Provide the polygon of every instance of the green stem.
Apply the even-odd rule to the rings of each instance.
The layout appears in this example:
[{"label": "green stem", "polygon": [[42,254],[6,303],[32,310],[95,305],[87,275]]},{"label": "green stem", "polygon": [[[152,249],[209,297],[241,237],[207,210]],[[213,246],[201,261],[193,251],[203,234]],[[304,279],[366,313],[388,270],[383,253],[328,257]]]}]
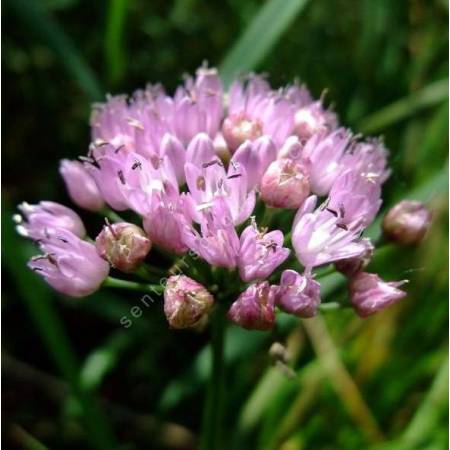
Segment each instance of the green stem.
[{"label": "green stem", "polygon": [[108,277],[103,283],[103,287],[107,287],[123,289],[136,291],[156,293],[162,293],[164,289],[163,286],[159,285],[142,283],[124,280],[118,279],[112,277]]},{"label": "green stem", "polygon": [[261,221],[260,227],[262,228],[265,227],[269,228],[273,218],[276,212],[276,208],[268,207],[270,206],[265,205],[265,208],[263,217]]},{"label": "green stem", "polygon": [[126,222],[123,218],[114,211],[106,207],[99,211],[99,214],[107,218],[111,221],[116,223],[121,222]]},{"label": "green stem", "polygon": [[343,305],[341,303],[337,302],[329,302],[325,303],[322,303],[319,307],[320,310],[323,311],[327,311],[331,310],[342,309],[343,307]]},{"label": "green stem", "polygon": [[203,417],[203,425],[200,448],[202,450],[218,450],[222,448],[223,436],[222,437],[223,421],[224,380],[224,352],[225,330],[225,308],[221,305],[217,305],[211,317],[211,333],[212,363],[210,380],[208,385]]}]

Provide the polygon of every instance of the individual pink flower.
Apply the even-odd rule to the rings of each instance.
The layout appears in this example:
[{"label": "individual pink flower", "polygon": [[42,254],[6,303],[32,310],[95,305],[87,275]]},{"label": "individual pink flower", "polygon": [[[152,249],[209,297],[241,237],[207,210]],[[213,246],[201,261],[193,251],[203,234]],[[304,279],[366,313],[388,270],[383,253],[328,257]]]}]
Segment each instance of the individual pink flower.
[{"label": "individual pink flower", "polygon": [[236,151],[230,162],[239,168],[241,164],[245,169],[247,176],[247,181],[248,191],[260,186],[262,176],[270,165],[276,158],[277,154],[277,150],[271,138],[267,136],[263,136],[251,142],[249,141],[244,142]]},{"label": "individual pink flower", "polygon": [[199,223],[203,210],[210,208],[217,198],[222,198],[225,203],[230,214],[233,224],[238,225],[246,220],[251,214],[255,205],[255,192],[248,189],[246,169],[243,165],[231,164],[226,171],[222,162],[213,153],[213,143],[206,135],[199,135],[192,142],[188,149],[187,160],[185,167],[186,180],[189,191],[186,202],[190,209],[193,219]]},{"label": "individual pink flower", "polygon": [[95,240],[95,246],[98,254],[115,268],[124,272],[130,272],[138,268],[150,251],[152,243],[143,230],[134,224],[123,222],[111,224],[107,223]]},{"label": "individual pink flower", "polygon": [[98,255],[94,245],[86,241],[82,240],[69,231],[61,229],[40,245],[44,255],[35,257],[30,260],[28,264],[30,268],[44,278],[47,283],[59,292],[72,297],[83,297],[91,294],[97,290],[108,275],[109,271],[109,264]]},{"label": "individual pink flower", "polygon": [[362,230],[360,225],[349,227],[341,223],[340,217],[322,207],[312,212],[315,203],[314,198],[310,198],[305,203],[307,207],[303,206],[299,211],[295,219],[292,234],[292,243],[298,259],[303,265],[307,269],[327,263],[358,256],[364,252],[365,246],[359,240],[359,236]]},{"label": "individual pink flower", "polygon": [[432,215],[430,211],[422,202],[407,200],[403,200],[390,209],[383,220],[383,232],[388,239],[403,245],[411,245],[419,243],[424,237],[431,223]]},{"label": "individual pink flower", "polygon": [[173,124],[176,136],[186,145],[199,133],[204,132],[211,137],[215,136],[219,129],[222,116],[223,100],[223,88],[217,70],[213,68],[202,67],[197,70],[196,79],[188,78],[184,86],[178,88],[174,96],[175,108],[174,122]]},{"label": "individual pink flower", "polygon": [[23,236],[38,241],[45,240],[60,230],[67,230],[79,237],[84,237],[86,233],[85,228],[81,219],[73,210],[55,202],[47,201],[41,201],[39,204],[33,205],[23,202],[18,208],[24,217],[17,215],[14,218],[17,224],[16,228],[18,233]]},{"label": "individual pink flower", "polygon": [[305,167],[299,161],[285,158],[287,159],[278,159],[272,162],[264,174],[261,181],[261,198],[265,204],[270,207],[277,208],[298,209],[309,194],[310,190],[309,178]]},{"label": "individual pink flower", "polygon": [[161,193],[153,194],[149,209],[144,216],[143,223],[144,228],[151,241],[165,250],[179,255],[183,254],[188,250],[188,246],[184,242],[183,227],[190,226],[191,220],[186,217],[183,204],[183,198],[174,192]]},{"label": "individual pink flower", "polygon": [[294,107],[280,92],[272,91],[268,83],[261,77],[250,75],[246,80],[234,82],[230,88],[229,95],[228,115],[223,122],[222,133],[232,153],[243,143],[247,140],[253,141],[265,134],[269,136],[279,148],[292,131],[294,124]]},{"label": "individual pink flower", "polygon": [[386,308],[406,296],[406,293],[397,288],[406,283],[406,280],[395,282],[384,282],[378,275],[364,272],[360,272],[349,281],[349,293],[351,302],[358,315],[362,317],[366,317],[379,311]]},{"label": "individual pink flower", "polygon": [[275,300],[278,290],[278,286],[271,286],[267,281],[255,284],[253,284],[246,289],[231,306],[227,315],[228,319],[234,323],[244,328],[252,330],[267,330],[273,327],[275,319],[275,309],[274,311]]},{"label": "individual pink flower", "polygon": [[340,215],[341,223],[348,225],[355,223],[360,223],[365,227],[373,221],[382,203],[381,196],[381,186],[377,181],[370,178],[365,175],[355,171],[350,170],[338,176],[331,189],[327,209],[330,211],[335,211],[336,215]]},{"label": "individual pink flower", "polygon": [[329,134],[321,132],[314,134],[307,142],[303,150],[303,156],[310,160],[310,168],[309,175],[311,190],[314,194],[321,196],[327,195],[333,184],[337,178],[348,166],[344,165],[343,161],[344,157],[347,153],[353,135],[347,130],[341,128]]},{"label": "individual pink flower", "polygon": [[353,171],[358,172],[367,178],[381,185],[386,181],[390,174],[390,170],[387,166],[388,151],[380,139],[369,138],[361,142],[353,142],[350,151],[347,152],[342,159],[344,166],[351,169]]},{"label": "individual pink flower", "polygon": [[80,161],[71,161],[66,159],[61,161],[59,171],[64,180],[67,189],[70,197],[73,202],[80,207],[90,211],[100,211],[105,205],[100,192],[94,179]]},{"label": "individual pink flower", "polygon": [[175,275],[170,277],[167,281],[164,293],[164,311],[167,319],[171,327],[177,329],[182,329],[191,327],[197,324],[209,311],[213,305],[214,299],[210,292],[203,286],[191,278],[184,275]]},{"label": "individual pink flower", "polygon": [[276,230],[267,233],[265,230],[258,230],[256,223],[254,222],[244,229],[240,237],[240,246],[238,263],[240,276],[243,281],[247,282],[257,280],[263,280],[270,276],[272,272],[288,258],[290,252],[288,248],[283,247],[283,243],[284,237],[282,231]]},{"label": "individual pink flower", "polygon": [[316,315],[318,306],[320,305],[320,284],[309,275],[301,275],[293,270],[284,270],[281,276],[279,290],[276,303],[283,311],[304,318],[312,317]]},{"label": "individual pink flower", "polygon": [[96,143],[91,144],[88,157],[84,159],[86,168],[94,179],[98,187],[103,198],[109,206],[116,210],[124,210],[128,209],[127,199],[124,195],[122,187],[125,183],[124,176],[124,166],[130,152],[127,148],[122,145],[116,147],[106,143]]},{"label": "individual pink flower", "polygon": [[294,121],[294,132],[301,140],[306,141],[315,134],[322,132],[328,132],[334,130],[337,126],[337,118],[335,113],[323,107],[322,101],[316,101],[302,107],[295,112]]},{"label": "individual pink flower", "polygon": [[235,229],[230,211],[226,202],[223,197],[217,197],[209,207],[203,210],[199,220],[200,230],[199,232],[184,216],[180,216],[180,221],[183,225],[183,240],[188,247],[203,258],[210,264],[214,266],[230,268],[235,268],[238,262],[238,258],[240,245],[238,236]]},{"label": "individual pink flower", "polygon": [[132,123],[130,123],[130,114],[127,96],[123,95],[119,96],[112,96],[108,95],[105,103],[97,103],[93,105],[90,121],[91,127],[92,141],[98,143],[108,143],[114,147],[124,146],[128,151],[135,151],[134,138],[134,129]]}]

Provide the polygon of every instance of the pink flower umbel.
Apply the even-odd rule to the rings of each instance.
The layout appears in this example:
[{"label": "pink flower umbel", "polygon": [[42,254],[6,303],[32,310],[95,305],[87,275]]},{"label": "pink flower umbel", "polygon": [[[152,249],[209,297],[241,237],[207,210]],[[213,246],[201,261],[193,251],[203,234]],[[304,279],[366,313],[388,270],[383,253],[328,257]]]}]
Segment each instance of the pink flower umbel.
[{"label": "pink flower umbel", "polygon": [[378,275],[364,272],[360,272],[349,281],[349,293],[351,302],[358,315],[362,317],[366,317],[386,308],[396,302],[405,297],[407,293],[397,288],[406,283],[406,280],[395,282],[384,282]]},{"label": "pink flower umbel", "polygon": [[171,327],[177,329],[189,328],[197,324],[210,310],[214,302],[214,297],[201,284],[190,278],[184,275],[175,275],[168,278],[164,294],[164,311],[167,319]]},{"label": "pink flower umbel", "polygon": [[59,169],[60,173],[63,178],[71,200],[78,206],[87,210],[96,212],[102,209],[105,205],[102,197],[94,179],[85,168],[82,163],[78,161],[62,160]]},{"label": "pink flower umbel", "polygon": [[[126,280],[107,279],[105,286],[160,292],[160,286],[145,284],[166,271],[186,271],[185,275],[170,278],[165,293],[165,312],[172,328],[191,327],[208,314],[214,299],[206,288],[188,276],[196,277],[224,303],[212,311],[211,326],[233,300],[227,317],[247,329],[269,330],[275,322],[275,304],[281,309],[302,318],[313,317],[320,305],[320,281],[314,269],[331,263],[349,279],[353,305],[362,316],[403,296],[396,283],[384,283],[377,276],[363,273],[374,251],[371,241],[361,237],[380,209],[382,185],[389,175],[386,148],[381,140],[355,135],[340,124],[336,115],[321,99],[314,99],[306,87],[297,83],[274,89],[265,77],[249,74],[234,81],[228,91],[223,86],[217,70],[205,64],[170,94],[159,84],[153,84],[130,95],[107,96],[106,101],[93,107],[89,151],[77,161],[62,160],[60,170],[70,197],[81,208],[103,214],[115,222],[94,231],[96,246],[82,239],[87,233],[78,214],[59,204],[48,202],[20,207],[23,216],[15,216],[18,232],[36,241],[46,253],[29,264],[57,289],[72,296],[88,295],[99,287],[107,275],[109,265],[129,274]],[[413,202],[403,202],[388,213],[384,222],[385,236],[397,243],[416,243],[422,238],[431,218],[424,207]],[[138,270],[148,253],[153,246],[161,267],[155,267],[148,261],[146,274]],[[302,274],[291,269],[297,266],[294,255],[305,270]],[[127,223],[108,208],[124,212]],[[146,282],[131,282],[132,275],[143,277]],[[265,227],[259,230],[257,220]]]},{"label": "pink flower umbel", "polygon": [[304,318],[312,317],[316,315],[318,306],[320,305],[320,284],[308,275],[303,276],[292,270],[285,270],[281,276],[280,285],[276,305],[286,312]]},{"label": "pink flower umbel", "polygon": [[251,285],[245,290],[231,306],[228,312],[228,318],[234,323],[244,328],[252,330],[267,330],[273,327],[275,319],[275,309],[274,311],[275,298],[278,291],[278,287],[269,285],[268,281]]},{"label": "pink flower umbel", "polygon": [[143,261],[151,249],[151,242],[143,230],[139,227],[133,224],[121,222],[113,224],[107,223],[96,239],[95,244],[98,253],[101,257],[109,262],[111,266],[125,272],[130,272],[136,269]]},{"label": "pink flower umbel", "polygon": [[44,255],[32,258],[28,264],[31,269],[43,277],[48,284],[58,291],[66,295],[73,297],[83,297],[91,294],[100,288],[101,285],[108,275],[109,271],[109,264],[98,255],[94,245],[88,242],[82,240],[69,231],[61,229],[40,245]]},{"label": "pink flower umbel", "polygon": [[86,233],[85,228],[81,219],[73,210],[55,202],[47,201],[42,201],[36,205],[31,205],[25,202],[18,207],[23,216],[17,215],[13,217],[17,224],[16,228],[18,233],[25,237],[38,241],[49,239],[53,235],[60,230],[67,230],[79,237],[84,237]]},{"label": "pink flower umbel", "polygon": [[400,202],[390,209],[383,220],[383,232],[388,239],[403,245],[413,245],[419,243],[424,237],[431,223],[432,214],[423,203],[416,201],[405,200]]},{"label": "pink flower umbel", "polygon": [[239,262],[239,271],[241,279],[247,282],[257,280],[263,280],[270,276],[272,272],[288,258],[290,252],[289,249],[283,247],[283,243],[284,237],[282,232],[278,230],[267,232],[264,230],[258,230],[256,223],[254,222],[246,228],[245,228],[241,235],[240,239]]}]

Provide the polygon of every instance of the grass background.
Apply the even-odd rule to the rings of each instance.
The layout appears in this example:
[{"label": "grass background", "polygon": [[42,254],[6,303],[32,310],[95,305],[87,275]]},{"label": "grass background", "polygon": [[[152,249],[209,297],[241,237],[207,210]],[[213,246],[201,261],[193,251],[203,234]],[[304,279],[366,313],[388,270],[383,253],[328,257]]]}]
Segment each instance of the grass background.
[{"label": "grass background", "polygon": [[[391,155],[393,174],[384,189],[384,209],[400,198],[423,199],[434,211],[432,229],[420,247],[404,249],[388,246],[378,252],[369,270],[378,271],[387,279],[411,278],[408,300],[364,321],[347,311],[329,312],[315,320],[299,322],[282,316],[273,334],[248,333],[233,326],[227,336],[227,449],[307,449],[442,450],[447,448],[448,345],[448,200],[448,2],[441,0],[271,0],[267,2],[252,0],[154,0],[117,0],[89,2],[85,0],[5,0],[3,4],[3,186],[2,251],[3,289],[2,440],[6,448],[195,449],[208,370],[208,334],[168,332],[159,303],[143,306],[137,293],[102,291],[81,302],[59,297],[23,266],[35,250],[14,234],[11,217],[18,202],[45,199],[69,203],[57,171],[58,159],[84,154],[89,142],[88,120],[91,102],[104,99],[104,93],[129,92],[148,83],[161,81],[172,91],[185,72],[192,72],[205,60],[220,67],[226,82],[239,70],[266,71],[275,86],[299,77],[318,97],[325,88],[343,123],[358,132],[384,136]],[[268,348],[274,340],[287,343],[297,377],[289,379],[269,361]],[[323,289],[333,300],[347,295],[339,277],[330,277]],[[139,304],[143,313],[127,331],[119,325],[120,318]],[[89,230],[97,230],[102,219],[85,216]]]}]

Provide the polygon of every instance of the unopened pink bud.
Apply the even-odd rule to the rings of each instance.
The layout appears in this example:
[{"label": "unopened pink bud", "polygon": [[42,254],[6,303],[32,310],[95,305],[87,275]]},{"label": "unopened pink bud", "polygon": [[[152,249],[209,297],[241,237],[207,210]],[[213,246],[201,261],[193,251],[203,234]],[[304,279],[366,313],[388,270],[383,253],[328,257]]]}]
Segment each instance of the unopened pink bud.
[{"label": "unopened pink bud", "polygon": [[232,114],[225,119],[223,124],[222,131],[223,136],[232,154],[242,143],[248,140],[253,141],[263,135],[262,124],[257,120],[253,120],[249,118],[243,113],[239,113],[237,114]]},{"label": "unopened pink bud", "polygon": [[407,282],[406,280],[395,282],[384,282],[378,275],[364,272],[360,272],[349,281],[349,290],[350,300],[358,315],[362,317],[368,316],[388,307],[392,304],[405,297],[407,293],[397,288]]},{"label": "unopened pink bud", "polygon": [[275,319],[274,305],[275,301],[275,297],[278,291],[278,287],[269,285],[267,281],[255,284],[247,288],[230,307],[227,316],[231,321],[240,326],[247,329],[260,330],[267,330],[273,327]]},{"label": "unopened pink bud", "polygon": [[212,295],[204,286],[192,279],[184,275],[175,275],[168,278],[164,294],[164,311],[167,319],[171,327],[177,329],[182,329],[191,327],[197,324],[209,311],[214,303],[214,299]]},{"label": "unopened pink bud", "polygon": [[384,218],[383,223],[383,229],[384,233],[388,239],[393,241],[402,245],[411,245],[419,243],[425,235],[431,223],[432,214],[423,203],[417,201],[403,200],[390,209]]},{"label": "unopened pink bud", "polygon": [[261,198],[269,207],[295,209],[299,208],[310,192],[310,188],[308,176],[303,165],[296,161],[286,158],[273,161],[263,176],[261,183]]},{"label": "unopened pink bud", "polygon": [[129,272],[135,270],[143,261],[151,249],[151,242],[143,230],[139,227],[133,224],[122,222],[123,223],[108,224],[104,226],[102,232],[97,236],[95,244],[98,254],[107,261],[115,268],[124,272]]}]

